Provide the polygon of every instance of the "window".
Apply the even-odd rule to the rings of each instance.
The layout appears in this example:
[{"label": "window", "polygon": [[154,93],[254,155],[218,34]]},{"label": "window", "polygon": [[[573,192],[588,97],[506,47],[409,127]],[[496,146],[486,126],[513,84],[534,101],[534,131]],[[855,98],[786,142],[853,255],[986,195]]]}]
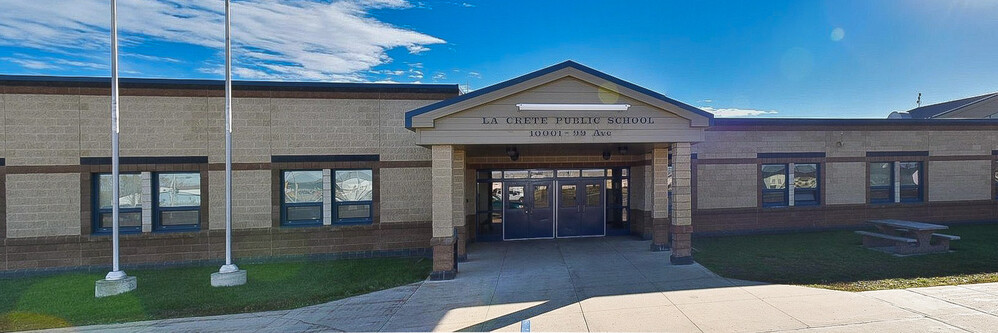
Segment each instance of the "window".
[{"label": "window", "polygon": [[992,163],[994,164],[992,171],[992,178],[994,190],[993,191],[996,200],[998,200],[998,160],[996,160]]},{"label": "window", "polygon": [[818,164],[812,163],[794,164],[793,182],[794,200],[794,206],[820,205],[819,194],[819,168]]},{"label": "window", "polygon": [[869,169],[870,199],[870,203],[889,203],[894,202],[893,183],[893,162],[875,162],[870,164]]},{"label": "window", "polygon": [[373,175],[372,170],[339,170],[335,171],[335,208],[336,213],[335,218],[335,223],[370,223],[372,219],[373,181]]},{"label": "window", "polygon": [[924,177],[923,162],[915,161],[902,161],[898,162],[876,162],[870,163],[870,203],[920,202],[924,200]]},{"label": "window", "polygon": [[158,173],[154,179],[154,194],[153,229],[159,231],[197,230],[200,225],[201,187],[201,178],[199,173]]},{"label": "window", "polygon": [[923,197],[922,192],[922,181],[921,162],[899,162],[900,202],[921,202]]},{"label": "window", "polygon": [[788,195],[787,176],[788,169],[786,164],[762,164],[762,201],[763,207],[767,207],[788,206]]},{"label": "window", "polygon": [[321,225],[323,214],[322,210],[323,194],[323,172],[319,170],[299,170],[295,171],[283,171],[282,176],[282,196],[281,219],[283,224],[292,226],[303,225]]},{"label": "window", "polygon": [[[140,174],[119,174],[119,233],[134,233],[141,232],[142,218],[141,202],[142,184]],[[93,233],[107,233],[112,232],[113,224],[112,208],[113,193],[112,178],[111,174],[97,174],[94,180],[94,189],[95,197],[94,202]]]}]

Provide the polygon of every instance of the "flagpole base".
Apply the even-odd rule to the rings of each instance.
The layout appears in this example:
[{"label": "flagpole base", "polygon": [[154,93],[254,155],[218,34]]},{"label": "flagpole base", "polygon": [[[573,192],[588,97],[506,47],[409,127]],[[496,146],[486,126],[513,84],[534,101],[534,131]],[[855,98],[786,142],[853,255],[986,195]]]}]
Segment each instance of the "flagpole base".
[{"label": "flagpole base", "polygon": [[97,280],[95,288],[95,297],[99,298],[104,297],[118,295],[137,289],[137,279],[133,276],[124,276],[120,278],[112,280],[111,279]]},{"label": "flagpole base", "polygon": [[[244,285],[247,281],[247,274],[245,270],[238,270],[228,272],[222,272],[222,271],[211,274],[211,285],[214,287],[226,287]],[[225,269],[225,265],[221,268]]]}]

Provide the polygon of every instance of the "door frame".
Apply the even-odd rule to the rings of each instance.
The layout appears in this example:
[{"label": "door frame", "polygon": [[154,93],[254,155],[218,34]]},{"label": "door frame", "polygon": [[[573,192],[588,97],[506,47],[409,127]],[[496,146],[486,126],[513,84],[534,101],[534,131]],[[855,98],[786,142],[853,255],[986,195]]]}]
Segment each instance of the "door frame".
[{"label": "door frame", "polygon": [[595,235],[565,236],[558,236],[558,225],[557,225],[560,220],[558,214],[558,209],[555,209],[554,223],[555,225],[554,234],[554,238],[581,238],[604,237],[606,236],[607,229],[606,225],[607,219],[607,202],[606,198],[607,194],[606,182],[606,178],[573,178],[570,180],[555,180],[555,188],[558,190],[556,194],[555,201],[556,207],[560,207],[560,190],[561,182],[563,181],[567,183],[580,183],[580,181],[595,181],[600,184],[601,190],[601,199],[603,216],[602,217],[602,233]]},{"label": "door frame", "polygon": [[[502,241],[509,241],[533,240],[552,239],[557,239],[557,234],[556,226],[557,220],[557,195],[554,194],[554,186],[552,185],[558,182],[555,180],[540,180],[527,178],[522,180],[503,180],[502,210],[503,214],[502,233]],[[507,217],[508,183],[520,183],[529,184],[531,198],[530,202],[532,206],[534,200],[532,191],[534,183],[546,183],[549,187],[549,195],[555,195],[551,200],[551,222],[552,232],[550,237],[515,238],[509,239],[506,238],[506,227],[508,224],[505,220]],[[526,188],[523,195],[525,196],[527,192]]]}]

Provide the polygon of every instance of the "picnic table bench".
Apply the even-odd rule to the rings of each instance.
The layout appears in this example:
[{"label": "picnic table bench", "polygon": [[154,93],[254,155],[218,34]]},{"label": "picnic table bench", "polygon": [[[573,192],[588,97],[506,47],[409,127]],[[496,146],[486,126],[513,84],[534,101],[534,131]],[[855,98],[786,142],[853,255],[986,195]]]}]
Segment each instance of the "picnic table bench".
[{"label": "picnic table bench", "polygon": [[876,220],[868,220],[867,223],[873,224],[880,232],[860,231],[855,232],[863,236],[863,243],[865,247],[901,255],[943,252],[949,251],[950,241],[959,240],[959,236],[937,233],[937,231],[948,229],[948,226],[919,222],[889,219],[880,219]]}]

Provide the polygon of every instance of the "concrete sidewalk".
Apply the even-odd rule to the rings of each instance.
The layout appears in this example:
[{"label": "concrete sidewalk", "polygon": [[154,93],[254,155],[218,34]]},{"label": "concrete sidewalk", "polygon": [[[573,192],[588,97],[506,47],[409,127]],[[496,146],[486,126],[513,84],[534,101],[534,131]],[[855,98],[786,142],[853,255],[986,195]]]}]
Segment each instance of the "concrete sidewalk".
[{"label": "concrete sidewalk", "polygon": [[814,331],[829,332],[884,331],[982,332],[994,331],[998,324],[998,283],[853,293],[794,286],[765,284],[721,278],[700,265],[674,266],[669,263],[669,252],[649,252],[649,242],[628,238],[604,238],[474,244],[469,250],[469,261],[461,264],[458,278],[452,281],[423,282],[332,302],[293,310],[196,318],[175,319],[63,329],[53,331],[191,332],[268,331],[279,332],[335,331],[520,331],[529,326],[530,331],[625,331],[726,332]]}]

